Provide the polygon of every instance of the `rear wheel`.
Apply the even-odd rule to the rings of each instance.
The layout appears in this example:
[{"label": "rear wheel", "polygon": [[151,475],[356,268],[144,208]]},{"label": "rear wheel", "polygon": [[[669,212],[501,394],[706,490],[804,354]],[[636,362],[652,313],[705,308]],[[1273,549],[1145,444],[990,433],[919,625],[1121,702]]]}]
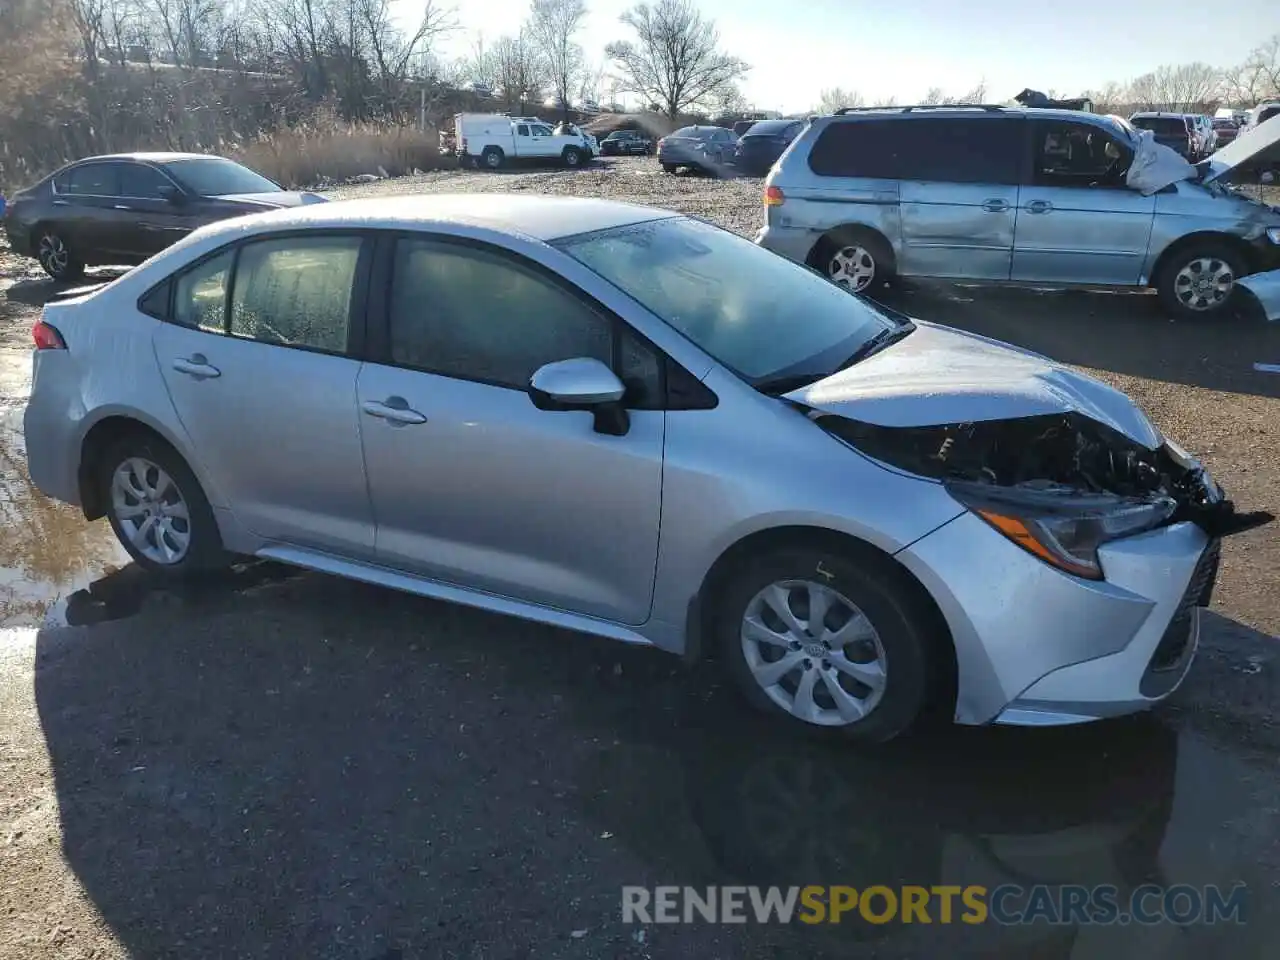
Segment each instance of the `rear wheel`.
[{"label": "rear wheel", "polygon": [[1158,295],[1165,309],[1176,318],[1190,320],[1215,319],[1228,315],[1235,288],[1235,280],[1245,273],[1243,258],[1228,244],[1212,241],[1190,244],[1167,258],[1156,281]]},{"label": "rear wheel", "polygon": [[729,670],[749,702],[812,730],[838,730],[855,739],[874,742],[888,740],[907,730],[923,712],[936,686],[929,639],[931,627],[918,599],[894,572],[874,562],[856,561],[828,550],[792,548],[760,556],[745,564],[720,597],[716,611],[720,646]]},{"label": "rear wheel", "polygon": [[182,578],[230,565],[231,556],[224,551],[214,515],[196,477],[178,453],[161,440],[141,432],[121,438],[106,451],[99,464],[99,481],[109,522],[123,546],[141,567],[167,577]]},{"label": "rear wheel", "polygon": [[491,146],[484,149],[481,155],[481,163],[486,169],[495,170],[501,168],[505,161],[505,154],[500,148]]},{"label": "rear wheel", "polygon": [[837,231],[824,238],[817,246],[810,262],[833,282],[855,292],[872,292],[885,286],[894,273],[894,260],[891,248],[881,236],[872,231],[854,228]]},{"label": "rear wheel", "polygon": [[41,228],[37,233],[36,250],[38,262],[49,276],[58,281],[68,281],[76,279],[83,275],[85,267],[84,261],[76,255],[71,246],[62,234],[50,228]]}]

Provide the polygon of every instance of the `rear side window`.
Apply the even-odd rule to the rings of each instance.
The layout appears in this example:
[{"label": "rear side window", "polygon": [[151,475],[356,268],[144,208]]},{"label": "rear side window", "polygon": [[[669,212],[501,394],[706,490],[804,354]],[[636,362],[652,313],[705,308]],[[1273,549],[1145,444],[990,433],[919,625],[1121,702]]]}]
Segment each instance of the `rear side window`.
[{"label": "rear side window", "polygon": [[809,164],[813,172],[821,176],[970,183],[1018,184],[1023,144],[1024,123],[1014,118],[930,117],[926,119],[862,119],[830,124],[821,132],[810,153]]},{"label": "rear side window", "polygon": [[65,172],[55,181],[59,193],[77,196],[99,196],[112,197],[120,195],[119,165],[108,163],[95,163],[79,166]]},{"label": "rear side window", "polygon": [[229,332],[234,336],[283,345],[339,353],[346,352],[355,279],[363,240],[352,235],[286,238],[249,243],[242,248],[236,268]]}]

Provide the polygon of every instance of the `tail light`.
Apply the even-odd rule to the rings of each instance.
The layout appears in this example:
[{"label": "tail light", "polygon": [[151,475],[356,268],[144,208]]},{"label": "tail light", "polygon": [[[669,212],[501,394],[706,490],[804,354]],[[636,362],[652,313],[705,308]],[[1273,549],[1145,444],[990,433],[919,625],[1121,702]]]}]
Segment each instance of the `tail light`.
[{"label": "tail light", "polygon": [[39,320],[33,325],[32,336],[36,350],[65,350],[66,346],[61,334],[57,329],[43,320]]},{"label": "tail light", "polygon": [[778,186],[768,186],[764,193],[764,202],[765,206],[779,206],[783,205],[785,198],[783,191]]},{"label": "tail light", "polygon": [[464,136],[459,142],[459,152],[463,154],[467,153],[467,149],[468,141]]}]

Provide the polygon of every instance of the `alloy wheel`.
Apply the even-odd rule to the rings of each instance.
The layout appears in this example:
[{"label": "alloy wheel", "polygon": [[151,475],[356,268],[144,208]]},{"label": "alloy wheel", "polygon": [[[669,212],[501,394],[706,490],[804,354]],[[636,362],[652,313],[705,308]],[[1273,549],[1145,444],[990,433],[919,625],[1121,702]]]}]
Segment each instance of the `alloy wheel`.
[{"label": "alloy wheel", "polygon": [[806,580],[785,580],[772,583],[756,594],[746,607],[741,626],[741,647],[748,669],[758,685],[772,701],[798,719],[820,726],[845,726],[862,720],[874,710],[884,694],[887,672],[886,654],[875,626],[852,601],[828,585]]},{"label": "alloy wheel", "polygon": [[1199,257],[1192,260],[1180,269],[1174,279],[1174,294],[1180,304],[1193,311],[1207,311],[1221,306],[1231,294],[1234,284],[1234,273],[1231,265],[1224,260],[1214,257]]},{"label": "alloy wheel", "polygon": [[876,264],[873,254],[863,246],[851,245],[842,248],[833,254],[828,265],[828,275],[831,280],[856,292],[860,292],[868,287],[875,278]]},{"label": "alloy wheel", "polygon": [[69,253],[66,245],[62,238],[55,234],[43,234],[38,243],[37,257],[42,266],[51,276],[61,276],[66,272],[69,262]]},{"label": "alloy wheel", "polygon": [[113,474],[111,486],[112,514],[119,528],[138,552],[156,564],[170,566],[181,562],[188,554],[191,544],[192,531],[189,507],[177,485],[169,474],[152,461],[142,457],[131,457],[120,464]]}]

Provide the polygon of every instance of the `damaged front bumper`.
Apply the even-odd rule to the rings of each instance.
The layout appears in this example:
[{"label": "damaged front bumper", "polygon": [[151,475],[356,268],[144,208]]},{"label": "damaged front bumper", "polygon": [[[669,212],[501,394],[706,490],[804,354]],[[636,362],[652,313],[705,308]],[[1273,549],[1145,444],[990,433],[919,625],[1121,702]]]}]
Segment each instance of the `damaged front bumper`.
[{"label": "damaged front bumper", "polygon": [[1248,292],[1260,306],[1265,318],[1270,321],[1280,321],[1280,268],[1250,275],[1237,279],[1236,284]]}]

